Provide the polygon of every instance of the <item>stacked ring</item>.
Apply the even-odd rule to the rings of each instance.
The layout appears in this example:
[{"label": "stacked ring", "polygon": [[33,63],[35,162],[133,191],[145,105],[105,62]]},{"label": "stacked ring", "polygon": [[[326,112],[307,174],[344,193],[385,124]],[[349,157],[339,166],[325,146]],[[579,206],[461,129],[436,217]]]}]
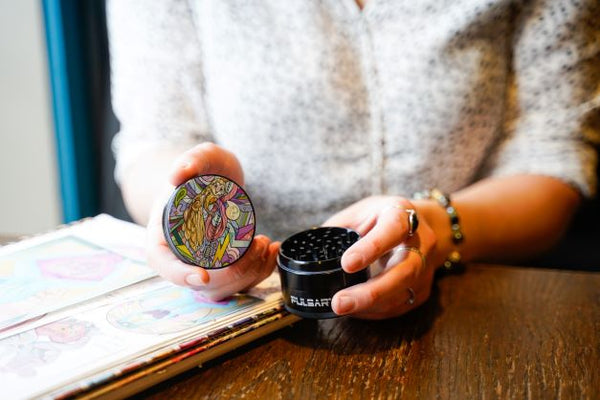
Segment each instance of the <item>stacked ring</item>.
[{"label": "stacked ring", "polygon": [[399,250],[402,250],[414,253],[420,256],[422,265],[422,267],[425,267],[426,263],[426,258],[424,254],[416,247],[408,246],[401,246],[396,248]]}]

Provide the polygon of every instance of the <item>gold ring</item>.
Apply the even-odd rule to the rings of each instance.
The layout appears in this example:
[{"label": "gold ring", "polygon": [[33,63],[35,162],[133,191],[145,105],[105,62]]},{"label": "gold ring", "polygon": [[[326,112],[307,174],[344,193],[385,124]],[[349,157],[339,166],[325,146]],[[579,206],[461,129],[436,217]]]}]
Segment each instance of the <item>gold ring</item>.
[{"label": "gold ring", "polygon": [[397,248],[397,249],[406,251],[414,253],[420,256],[422,265],[421,266],[421,267],[425,267],[426,265],[426,258],[425,256],[418,248],[410,246],[401,246]]},{"label": "gold ring", "polygon": [[409,293],[410,296],[406,302],[406,304],[411,305],[413,305],[414,304],[416,299],[416,295],[413,289],[409,287],[407,289]]}]

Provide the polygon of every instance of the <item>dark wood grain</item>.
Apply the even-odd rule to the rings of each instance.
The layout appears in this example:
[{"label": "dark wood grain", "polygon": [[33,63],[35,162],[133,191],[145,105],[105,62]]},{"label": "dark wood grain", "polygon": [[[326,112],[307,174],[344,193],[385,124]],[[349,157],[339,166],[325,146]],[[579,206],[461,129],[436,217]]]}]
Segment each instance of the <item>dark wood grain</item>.
[{"label": "dark wood grain", "polygon": [[215,399],[220,398],[261,399],[438,398],[462,399],[549,398],[600,399],[600,274],[498,266],[472,265],[464,273],[438,278],[431,300],[410,314],[393,320],[374,322],[346,318],[319,321],[305,320],[206,365],[201,369],[195,369],[139,394],[139,398]]}]

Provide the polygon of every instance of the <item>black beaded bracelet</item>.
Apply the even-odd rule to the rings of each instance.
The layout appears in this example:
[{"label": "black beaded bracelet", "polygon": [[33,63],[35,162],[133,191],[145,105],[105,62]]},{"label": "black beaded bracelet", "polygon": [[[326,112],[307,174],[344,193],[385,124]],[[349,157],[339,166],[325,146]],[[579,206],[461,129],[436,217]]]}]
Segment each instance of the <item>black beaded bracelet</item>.
[{"label": "black beaded bracelet", "polygon": [[[416,200],[425,199],[433,199],[444,208],[450,219],[451,231],[451,241],[457,246],[461,244],[464,239],[464,236],[460,224],[460,220],[457,211],[453,206],[449,195],[442,192],[441,190],[435,188],[428,191],[415,193],[412,198]],[[442,265],[447,269],[453,269],[456,265],[460,264],[461,259],[461,255],[458,250],[452,250]]]}]

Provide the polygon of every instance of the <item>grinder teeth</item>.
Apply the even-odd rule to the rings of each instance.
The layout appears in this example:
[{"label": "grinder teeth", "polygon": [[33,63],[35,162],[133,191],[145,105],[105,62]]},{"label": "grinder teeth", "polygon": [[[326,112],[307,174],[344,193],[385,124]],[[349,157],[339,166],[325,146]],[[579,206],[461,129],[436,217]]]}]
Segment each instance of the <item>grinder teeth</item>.
[{"label": "grinder teeth", "polygon": [[341,257],[345,250],[349,248],[358,238],[358,234],[345,228],[331,227],[321,227],[302,232],[293,236],[282,244],[282,252],[287,256],[298,261],[322,261]]}]

